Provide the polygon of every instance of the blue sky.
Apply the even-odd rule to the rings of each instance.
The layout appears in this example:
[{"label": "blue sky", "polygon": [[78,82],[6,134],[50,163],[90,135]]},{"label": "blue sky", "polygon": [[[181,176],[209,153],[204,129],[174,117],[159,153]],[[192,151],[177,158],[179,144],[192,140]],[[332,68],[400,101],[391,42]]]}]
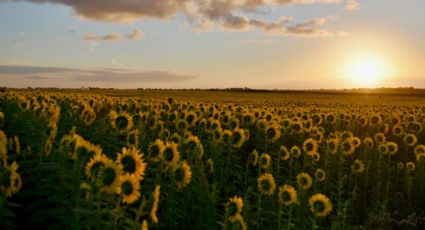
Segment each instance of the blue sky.
[{"label": "blue sky", "polygon": [[[393,87],[404,86],[425,87],[425,15],[421,12],[425,7],[425,1],[419,0],[398,1],[394,0],[310,0],[303,3],[299,0],[286,1],[278,0],[262,1],[249,9],[247,0],[195,0],[177,1],[165,0],[159,4],[152,0],[94,1],[72,0],[29,0],[25,1],[0,1],[0,85],[12,87],[42,86],[69,87],[93,86],[125,88],[148,87],[175,88],[243,87],[292,89],[372,87],[388,86]],[[137,33],[135,37],[127,38],[131,33]],[[364,72],[372,69],[373,74]]]}]

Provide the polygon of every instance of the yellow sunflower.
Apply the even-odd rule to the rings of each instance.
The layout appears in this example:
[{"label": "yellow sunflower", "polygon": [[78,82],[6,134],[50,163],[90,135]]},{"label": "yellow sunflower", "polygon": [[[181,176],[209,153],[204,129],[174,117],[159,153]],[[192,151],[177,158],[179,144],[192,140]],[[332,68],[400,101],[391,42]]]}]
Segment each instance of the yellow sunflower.
[{"label": "yellow sunflower", "polygon": [[265,170],[269,168],[271,165],[271,158],[269,154],[267,153],[262,153],[259,158],[258,162],[260,167]]},{"label": "yellow sunflower", "polygon": [[299,186],[302,190],[308,190],[312,185],[312,180],[311,176],[307,173],[302,173],[298,174],[296,178],[297,178],[297,182]]},{"label": "yellow sunflower", "polygon": [[354,173],[360,173],[364,172],[365,168],[365,166],[363,162],[361,160],[357,159],[356,159],[352,165],[351,168]]},{"label": "yellow sunflower", "polygon": [[150,212],[150,216],[153,223],[158,223],[158,219],[157,212],[159,203],[160,195],[160,185],[156,185],[153,194],[153,200],[152,207]]},{"label": "yellow sunflower", "polygon": [[234,197],[229,199],[229,200],[226,205],[226,209],[228,218],[229,221],[233,222],[235,219],[237,215],[242,213],[243,203],[243,199],[237,196]]},{"label": "yellow sunflower", "polygon": [[276,186],[275,181],[273,175],[269,173],[265,173],[258,178],[257,181],[258,190],[259,190],[261,194],[270,196],[271,195],[274,193]]},{"label": "yellow sunflower", "polygon": [[120,178],[122,174],[122,170],[120,166],[115,164],[112,160],[107,162],[106,163],[101,170],[99,183],[102,188],[101,190],[104,192],[109,193],[116,193],[119,188],[120,184]]},{"label": "yellow sunflower", "polygon": [[250,164],[251,162],[253,166],[256,166],[258,162],[259,157],[258,152],[258,151],[254,149],[250,154],[249,160]]},{"label": "yellow sunflower", "polygon": [[161,160],[168,166],[172,168],[175,168],[177,165],[179,161],[180,157],[180,153],[179,153],[177,148],[177,144],[173,142],[167,142],[167,143],[163,152],[160,156]]},{"label": "yellow sunflower", "polygon": [[140,179],[134,175],[126,174],[124,174],[121,178],[121,185],[119,186],[118,193],[121,195],[123,203],[129,204],[133,204],[135,202],[139,199],[141,195],[140,190]]},{"label": "yellow sunflower", "polygon": [[128,149],[125,147],[122,148],[122,153],[118,153],[116,163],[121,166],[122,169],[124,174],[133,175],[137,178],[137,179],[142,180],[144,176],[146,167],[146,164],[143,159],[143,153],[141,153],[139,149],[133,148]]},{"label": "yellow sunflower", "polygon": [[237,129],[234,129],[232,134],[230,138],[230,141],[233,147],[238,148],[242,147],[242,146],[246,140],[246,131],[243,129],[235,128]]},{"label": "yellow sunflower", "polygon": [[291,147],[290,152],[293,157],[297,158],[301,156],[301,149],[297,146],[295,145]]},{"label": "yellow sunflower", "polygon": [[333,207],[328,197],[320,193],[317,193],[309,198],[309,205],[311,212],[315,213],[313,214],[319,217],[324,217],[328,215],[332,212]]},{"label": "yellow sunflower", "polygon": [[364,137],[363,144],[367,147],[365,148],[372,149],[374,146],[374,142],[372,138],[368,137],[366,137],[365,139]]},{"label": "yellow sunflower", "polygon": [[417,141],[417,139],[416,135],[412,134],[406,134],[404,138],[403,139],[403,140],[406,145],[411,147],[416,145]]},{"label": "yellow sunflower", "polygon": [[99,154],[94,155],[86,165],[85,168],[85,173],[87,177],[92,178],[97,178],[100,174],[101,169],[108,163],[110,163],[113,161],[110,159],[105,155],[101,153]]},{"label": "yellow sunflower", "polygon": [[191,169],[189,165],[186,161],[183,161],[180,166],[175,168],[174,170],[174,174],[176,182],[178,188],[181,189],[188,185],[190,183],[192,175]]},{"label": "yellow sunflower", "polygon": [[158,162],[161,160],[161,156],[162,156],[165,149],[165,146],[162,140],[161,139],[157,139],[156,141],[149,146],[148,151],[148,160],[154,162]]},{"label": "yellow sunflower", "polygon": [[298,197],[296,189],[293,186],[286,184],[279,187],[278,196],[279,203],[288,206],[292,204],[296,204],[298,201]]},{"label": "yellow sunflower", "polygon": [[110,114],[111,124],[112,127],[118,130],[124,130],[129,131],[132,129],[133,125],[133,121],[131,116],[126,112],[117,113],[114,111],[113,110]]},{"label": "yellow sunflower", "polygon": [[390,155],[393,155],[397,153],[398,151],[398,147],[397,143],[393,142],[387,142],[387,146],[388,152]]},{"label": "yellow sunflower", "polygon": [[6,166],[2,171],[0,174],[0,192],[4,193],[6,197],[10,197],[14,194],[19,191],[22,186],[22,180],[19,173],[17,171],[19,165],[15,162],[13,162],[10,166]]},{"label": "yellow sunflower", "polygon": [[305,153],[309,156],[310,156],[317,152],[318,146],[317,142],[313,139],[311,138],[307,138],[303,143],[303,149]]},{"label": "yellow sunflower", "polygon": [[332,138],[327,140],[327,150],[332,154],[336,154],[338,150],[339,143],[339,139],[337,138]]},{"label": "yellow sunflower", "polygon": [[315,172],[314,177],[315,175],[316,180],[321,182],[325,180],[326,178],[326,174],[324,170],[322,169],[317,169]]},{"label": "yellow sunflower", "polygon": [[290,153],[286,146],[281,146],[279,150],[281,159],[285,161],[287,161],[290,157]]},{"label": "yellow sunflower", "polygon": [[407,162],[406,165],[406,169],[410,172],[414,171],[416,167],[414,163],[412,162]]}]

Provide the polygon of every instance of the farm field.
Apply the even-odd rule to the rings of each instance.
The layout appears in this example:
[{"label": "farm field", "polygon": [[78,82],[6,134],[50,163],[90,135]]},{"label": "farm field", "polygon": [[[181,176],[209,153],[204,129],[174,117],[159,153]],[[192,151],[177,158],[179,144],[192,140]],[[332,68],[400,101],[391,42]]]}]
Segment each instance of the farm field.
[{"label": "farm field", "polygon": [[396,94],[307,92],[226,92],[222,91],[114,90],[8,90],[1,94],[0,133],[0,229],[25,229],[29,228],[54,229],[308,229],[422,229],[425,225],[425,115],[425,99],[418,93]]}]

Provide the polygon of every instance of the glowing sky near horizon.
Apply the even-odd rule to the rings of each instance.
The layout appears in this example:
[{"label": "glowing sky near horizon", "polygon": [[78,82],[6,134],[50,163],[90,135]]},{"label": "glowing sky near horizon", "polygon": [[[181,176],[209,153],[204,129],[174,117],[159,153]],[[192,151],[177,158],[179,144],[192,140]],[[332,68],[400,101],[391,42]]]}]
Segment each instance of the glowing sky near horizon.
[{"label": "glowing sky near horizon", "polygon": [[171,88],[209,88],[242,87],[276,89],[301,89],[379,87],[409,87],[425,88],[425,15],[425,0],[238,0],[101,0],[0,0],[0,86],[15,87],[78,87],[87,86],[126,88],[150,87]]}]

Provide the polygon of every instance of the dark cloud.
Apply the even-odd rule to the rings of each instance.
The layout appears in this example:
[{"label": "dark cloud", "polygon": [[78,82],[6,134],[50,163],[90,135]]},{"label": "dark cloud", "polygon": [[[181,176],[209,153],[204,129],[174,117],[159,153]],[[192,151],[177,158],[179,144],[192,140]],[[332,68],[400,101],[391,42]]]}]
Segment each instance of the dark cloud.
[{"label": "dark cloud", "polygon": [[[75,14],[82,18],[94,20],[118,23],[131,23],[137,20],[145,18],[172,19],[178,14],[183,14],[187,16],[188,21],[198,29],[214,28],[218,27],[238,31],[252,29],[259,29],[266,32],[270,32],[284,36],[286,35],[295,36],[316,36],[331,35],[335,34],[323,28],[318,28],[326,24],[316,24],[304,25],[296,22],[291,26],[286,26],[288,21],[266,21],[253,18],[254,13],[258,13],[263,8],[271,8],[278,6],[289,4],[339,4],[343,0],[118,0],[13,0],[16,1],[26,1],[36,3],[44,3],[61,4],[71,7]],[[123,36],[116,34],[110,34],[103,36],[92,34],[83,36],[83,40],[97,40],[114,41],[121,40]],[[359,8],[356,0],[345,0],[347,9]],[[133,40],[141,39],[142,35],[138,30],[127,36],[127,38]]]},{"label": "dark cloud", "polygon": [[61,79],[65,81],[93,82],[102,83],[149,83],[172,82],[187,82],[195,79],[198,77],[193,76],[177,74],[166,71],[139,71],[127,69],[115,69],[111,68],[107,69],[80,69],[72,68],[52,67],[30,66],[14,66],[0,65],[0,77],[12,77],[10,76],[21,77],[31,80],[54,80]]}]

